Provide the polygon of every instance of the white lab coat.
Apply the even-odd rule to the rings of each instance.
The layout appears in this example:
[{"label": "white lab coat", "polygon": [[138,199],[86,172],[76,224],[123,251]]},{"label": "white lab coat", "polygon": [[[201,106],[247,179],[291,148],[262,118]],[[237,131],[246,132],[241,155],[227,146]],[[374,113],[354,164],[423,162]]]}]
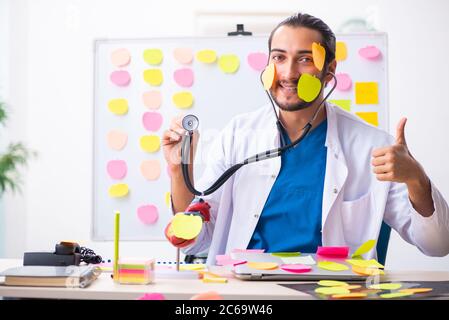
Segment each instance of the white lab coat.
[{"label": "white lab coat", "polygon": [[[378,239],[382,221],[384,221],[399,233],[404,240],[417,246],[424,254],[432,256],[443,256],[449,253],[449,206],[433,183],[431,185],[435,211],[431,217],[425,218],[415,211],[410,202],[405,184],[378,181],[372,171],[371,154],[373,149],[394,144],[394,138],[385,132],[365,123],[357,117],[333,105],[326,104],[328,126],[325,144],[327,148],[327,157],[322,206],[322,245],[327,246],[349,246],[352,251],[369,239]],[[244,166],[218,190],[211,195],[203,197],[211,206],[211,221],[205,224],[195,243],[182,250],[186,254],[195,254],[208,252],[208,264],[215,263],[216,254],[229,254],[234,248],[246,248],[252,236],[267,198],[280,170],[282,158],[278,157]],[[271,106],[267,105],[255,111],[235,117],[224,129],[214,143],[209,155],[211,159],[201,178],[196,184],[196,190],[206,190],[229,166],[257,153],[279,147],[279,133],[276,127],[274,114]],[[371,250],[364,258],[376,258],[376,250]],[[301,219],[301,208],[298,208],[298,219]],[[294,234],[286,234],[285,237],[294,237]]]}]

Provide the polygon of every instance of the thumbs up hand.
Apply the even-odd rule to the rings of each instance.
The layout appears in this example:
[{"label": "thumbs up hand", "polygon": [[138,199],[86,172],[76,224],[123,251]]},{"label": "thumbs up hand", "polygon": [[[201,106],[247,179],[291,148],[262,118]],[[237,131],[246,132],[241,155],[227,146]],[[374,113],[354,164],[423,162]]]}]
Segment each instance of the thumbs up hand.
[{"label": "thumbs up hand", "polygon": [[404,130],[407,119],[403,117],[397,125],[395,145],[374,149],[372,153],[373,160],[372,158],[373,171],[379,181],[391,181],[405,183],[408,185],[420,181],[425,174],[423,169],[411,154],[408,149],[406,142]]}]

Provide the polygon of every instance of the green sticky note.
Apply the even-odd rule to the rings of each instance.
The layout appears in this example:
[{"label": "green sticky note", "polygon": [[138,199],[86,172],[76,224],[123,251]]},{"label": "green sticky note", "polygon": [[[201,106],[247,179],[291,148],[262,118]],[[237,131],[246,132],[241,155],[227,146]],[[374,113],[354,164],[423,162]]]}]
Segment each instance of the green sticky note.
[{"label": "green sticky note", "polygon": [[276,253],[271,253],[271,255],[281,257],[291,257],[300,256],[300,252],[274,252]]},{"label": "green sticky note", "polygon": [[351,100],[347,100],[341,99],[343,100],[329,100],[329,102],[330,102],[349,112],[350,112],[351,106]]},{"label": "green sticky note", "polygon": [[379,284],[370,285],[369,288],[370,289],[387,290],[396,290],[402,287],[402,284],[398,283],[381,283]]},{"label": "green sticky note", "polygon": [[353,253],[352,257],[362,256],[364,254],[372,250],[374,247],[376,243],[376,240],[369,240],[364,243]]}]

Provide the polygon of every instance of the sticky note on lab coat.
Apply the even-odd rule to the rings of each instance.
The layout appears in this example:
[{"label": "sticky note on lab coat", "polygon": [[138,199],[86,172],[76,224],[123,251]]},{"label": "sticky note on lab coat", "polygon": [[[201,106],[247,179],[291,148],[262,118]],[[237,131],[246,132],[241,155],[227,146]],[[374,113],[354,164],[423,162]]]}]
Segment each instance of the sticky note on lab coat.
[{"label": "sticky note on lab coat", "polygon": [[143,93],[142,98],[144,104],[147,108],[152,109],[159,109],[162,103],[162,96],[160,91],[159,91],[153,90],[155,91],[148,91]]},{"label": "sticky note on lab coat", "polygon": [[128,185],[123,183],[118,183],[120,184],[115,184],[111,186],[110,187],[108,191],[109,196],[113,198],[126,197],[124,196],[128,195],[129,191]]},{"label": "sticky note on lab coat", "polygon": [[127,165],[125,161],[121,160],[112,160],[107,163],[107,172],[112,179],[122,179],[126,176],[127,172]]},{"label": "sticky note on lab coat", "polygon": [[346,43],[341,41],[337,41],[336,44],[336,59],[337,61],[341,61],[346,60],[347,56],[347,48]]},{"label": "sticky note on lab coat", "polygon": [[197,52],[196,56],[197,60],[203,63],[210,64],[215,62],[217,58],[216,52],[213,50],[206,49],[198,52]]},{"label": "sticky note on lab coat", "polygon": [[348,100],[343,99],[339,100],[330,100],[328,101],[347,111],[350,112],[351,106],[351,100]]},{"label": "sticky note on lab coat", "polygon": [[163,75],[161,70],[159,69],[146,69],[143,74],[143,78],[145,82],[153,86],[159,86],[162,84],[163,80]]},{"label": "sticky note on lab coat", "polygon": [[139,207],[138,206],[137,213],[138,219],[144,224],[148,225],[156,223],[159,217],[158,208],[154,205],[143,205]]},{"label": "sticky note on lab coat", "polygon": [[108,110],[112,113],[116,115],[123,115],[127,114],[128,110],[128,102],[127,100],[122,98],[117,98],[119,99],[111,99],[108,103]]},{"label": "sticky note on lab coat", "polygon": [[356,112],[355,114],[364,120],[368,123],[377,127],[379,123],[378,118],[378,113],[376,112]]},{"label": "sticky note on lab coat", "polygon": [[175,106],[181,109],[184,109],[191,108],[191,107],[193,103],[193,95],[189,92],[180,92],[173,95],[172,100]]},{"label": "sticky note on lab coat", "polygon": [[110,149],[117,150],[117,151],[121,150],[125,147],[127,143],[128,137],[127,133],[120,130],[112,130],[108,132],[107,137],[107,143]]},{"label": "sticky note on lab coat", "polygon": [[160,148],[160,140],[159,136],[153,135],[145,135],[147,136],[142,136],[140,139],[140,146],[143,151],[150,152],[150,153],[157,152]]},{"label": "sticky note on lab coat", "polygon": [[239,60],[238,56],[237,56],[233,54],[229,54],[220,56],[218,61],[218,65],[221,71],[225,73],[230,74],[235,73],[239,68],[240,63]]},{"label": "sticky note on lab coat", "polygon": [[189,64],[192,62],[193,58],[193,52],[191,48],[176,48],[175,50],[174,48],[173,55],[174,57],[179,63],[184,64]]},{"label": "sticky note on lab coat", "polygon": [[355,85],[355,96],[356,104],[378,104],[379,101],[378,96],[378,83],[376,82],[356,82]]},{"label": "sticky note on lab coat", "polygon": [[152,181],[156,180],[160,177],[161,171],[161,166],[159,160],[155,159],[151,159],[153,160],[143,160],[140,166],[140,169],[142,176],[148,180]]},{"label": "sticky note on lab coat", "polygon": [[143,58],[145,62],[151,65],[160,65],[162,62],[163,58],[163,54],[161,50],[159,49],[146,49],[143,54]]},{"label": "sticky note on lab coat", "polygon": [[173,233],[176,237],[188,240],[193,239],[198,236],[201,231],[203,222],[201,217],[194,215],[190,215],[182,213],[177,213],[173,219],[172,218],[171,226]]}]

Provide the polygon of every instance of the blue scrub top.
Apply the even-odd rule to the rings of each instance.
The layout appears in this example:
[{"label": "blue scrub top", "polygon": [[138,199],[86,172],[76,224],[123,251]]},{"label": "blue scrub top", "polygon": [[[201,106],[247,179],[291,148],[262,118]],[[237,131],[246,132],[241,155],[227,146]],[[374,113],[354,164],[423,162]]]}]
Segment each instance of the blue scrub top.
[{"label": "blue scrub top", "polygon": [[[263,249],[267,252],[290,252],[297,251],[307,253],[315,253],[321,242],[322,204],[324,181],[326,166],[326,151],[325,143],[327,128],[327,120],[324,120],[303,139],[297,146],[286,151],[281,157],[281,168],[278,176],[272,188],[265,204],[251,240],[247,249]],[[283,132],[284,139],[288,145],[291,142],[287,134]]]}]

